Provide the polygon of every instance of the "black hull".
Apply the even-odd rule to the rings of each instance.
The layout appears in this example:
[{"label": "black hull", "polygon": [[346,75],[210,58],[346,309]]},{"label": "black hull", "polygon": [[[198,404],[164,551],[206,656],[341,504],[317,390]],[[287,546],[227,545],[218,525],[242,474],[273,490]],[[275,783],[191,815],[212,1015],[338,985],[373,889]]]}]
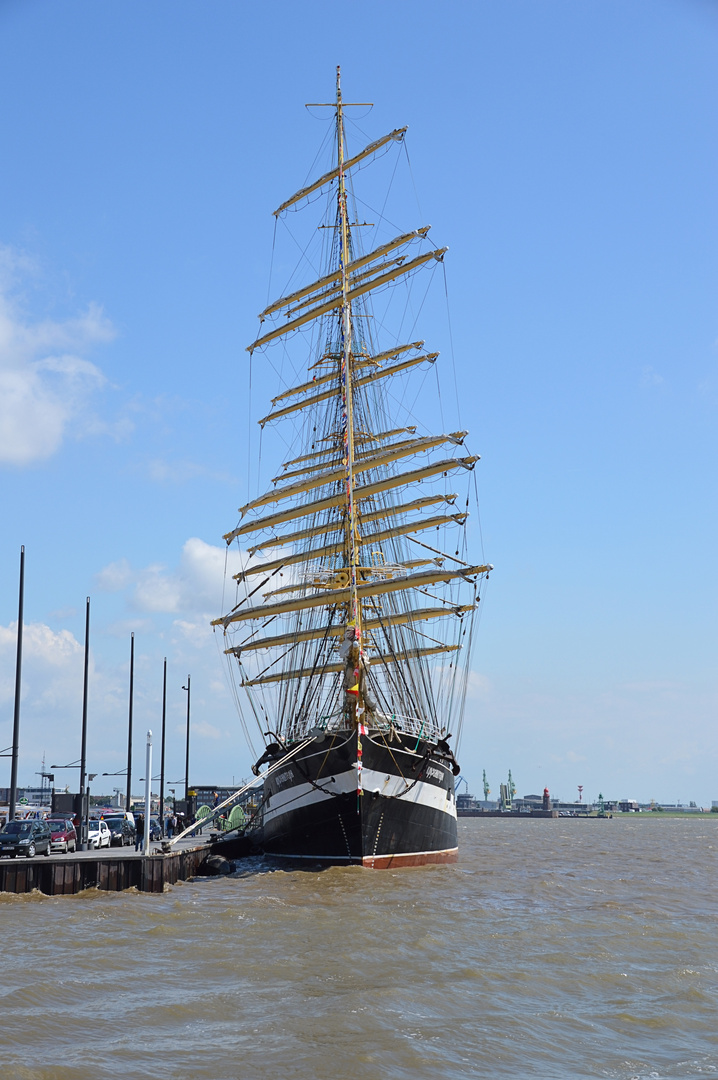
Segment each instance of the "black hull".
[{"label": "black hull", "polygon": [[263,846],[266,854],[287,859],[305,859],[342,864],[357,864],[375,868],[456,861],[457,855],[457,828],[452,761],[441,754],[433,745],[404,736],[387,743],[377,731],[366,734],[344,731],[319,738],[265,781],[264,795]]}]

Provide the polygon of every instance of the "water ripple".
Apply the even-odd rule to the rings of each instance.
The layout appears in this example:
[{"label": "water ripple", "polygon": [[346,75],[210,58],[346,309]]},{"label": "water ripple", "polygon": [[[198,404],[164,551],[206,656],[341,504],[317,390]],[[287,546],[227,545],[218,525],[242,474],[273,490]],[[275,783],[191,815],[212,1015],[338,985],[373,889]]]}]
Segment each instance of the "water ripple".
[{"label": "water ripple", "polygon": [[234,876],[185,884],[159,896],[87,892],[76,897],[0,897],[3,926],[0,1045],[3,1080],[251,1080],[266,1076],[290,1080],[494,1078],[557,1080],[668,1080],[715,1076],[718,1071],[718,901],[714,884],[718,821],[643,819],[598,822],[463,820],[459,865],[377,873],[349,867],[288,873],[261,859],[248,860]]}]

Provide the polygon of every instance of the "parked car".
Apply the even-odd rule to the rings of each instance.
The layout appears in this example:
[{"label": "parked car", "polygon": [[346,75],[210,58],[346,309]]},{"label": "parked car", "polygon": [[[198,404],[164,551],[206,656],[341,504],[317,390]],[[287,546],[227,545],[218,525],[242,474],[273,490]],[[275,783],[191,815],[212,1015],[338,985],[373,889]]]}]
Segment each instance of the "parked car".
[{"label": "parked car", "polygon": [[47,822],[38,820],[32,821],[19,821],[15,820],[6,824],[0,834],[0,855],[8,855],[13,858],[20,854],[30,858],[34,857],[38,852],[49,856],[51,849],[51,832]]},{"label": "parked car", "polygon": [[70,819],[48,819],[47,824],[51,832],[51,850],[62,852],[75,852],[77,848],[77,834],[74,825]]},{"label": "parked car", "polygon": [[154,817],[151,817],[150,822],[150,840],[154,841],[158,841],[162,839],[162,830],[158,818]]},{"label": "parked car", "polygon": [[111,833],[106,821],[102,819],[100,820],[92,820],[89,822],[88,841],[88,847],[96,849],[104,847],[110,847],[111,843]]},{"label": "parked car", "polygon": [[123,846],[134,844],[135,831],[129,820],[123,816],[104,818],[110,831],[110,846]]}]

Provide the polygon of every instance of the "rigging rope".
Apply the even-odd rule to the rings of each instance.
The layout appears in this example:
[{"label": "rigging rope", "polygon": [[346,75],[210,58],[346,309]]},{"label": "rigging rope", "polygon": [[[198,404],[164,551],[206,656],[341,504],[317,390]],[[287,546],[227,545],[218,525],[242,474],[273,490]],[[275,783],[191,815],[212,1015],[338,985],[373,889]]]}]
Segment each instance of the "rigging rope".
[{"label": "rigging rope", "polygon": [[169,851],[174,844],[196,830],[205,827],[220,814],[221,810],[237,800],[240,796],[258,784],[264,782],[268,776],[273,773],[302,750],[313,742],[315,738],[311,737],[306,739],[298,745],[267,769],[265,773],[258,776],[253,780],[247,783],[216,806],[210,814],[193,823],[172,839],[163,842],[163,849]]}]

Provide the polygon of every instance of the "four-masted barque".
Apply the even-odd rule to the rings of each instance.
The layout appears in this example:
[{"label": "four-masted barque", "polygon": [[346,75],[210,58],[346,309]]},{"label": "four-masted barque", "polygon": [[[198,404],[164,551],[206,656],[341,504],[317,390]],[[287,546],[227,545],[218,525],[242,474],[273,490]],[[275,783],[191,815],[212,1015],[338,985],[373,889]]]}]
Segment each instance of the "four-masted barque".
[{"label": "four-masted barque", "polygon": [[[262,800],[263,849],[271,856],[383,867],[455,861],[458,848],[454,782],[459,770],[449,741],[462,724],[474,620],[481,585],[492,567],[463,560],[469,501],[449,489],[471,473],[478,459],[464,449],[465,431],[431,435],[408,423],[393,388],[413,371],[431,369],[439,353],[423,351],[423,341],[379,341],[372,306],[379,293],[442,261],[447,249],[430,247],[426,227],[403,233],[363,253],[352,188],[355,167],[405,139],[403,127],[351,154],[347,148],[340,74],[337,68],[335,112],[335,165],[278,207],[275,216],[325,195],[326,264],[320,277],[268,305],[260,316],[260,334],[248,349],[255,354],[302,328],[306,380],[281,391],[259,424],[287,423],[290,454],[269,490],[240,508],[240,523],[224,538],[243,552],[235,606],[212,624],[223,628],[229,662],[239,664],[240,678],[265,739],[265,751],[253,769],[268,765]],[[441,549],[444,538],[454,554]]]}]

